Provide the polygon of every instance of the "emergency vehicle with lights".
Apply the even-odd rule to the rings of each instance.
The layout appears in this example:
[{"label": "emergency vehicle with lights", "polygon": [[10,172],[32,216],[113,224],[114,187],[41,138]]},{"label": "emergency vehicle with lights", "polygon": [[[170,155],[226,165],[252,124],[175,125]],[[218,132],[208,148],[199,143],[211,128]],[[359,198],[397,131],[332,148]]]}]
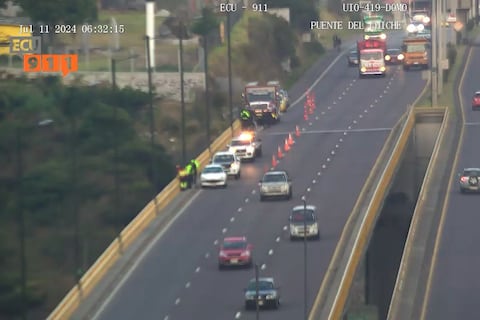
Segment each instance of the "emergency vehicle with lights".
[{"label": "emergency vehicle with lights", "polygon": [[262,147],[261,140],[257,138],[255,132],[244,131],[237,137],[233,139],[229,145],[227,145],[228,151],[233,153],[241,160],[249,160],[254,161],[256,157],[262,157]]},{"label": "emergency vehicle with lights", "polygon": [[414,37],[404,38],[402,48],[404,58],[403,61],[403,67],[405,71],[413,67],[419,67],[424,69],[428,69],[429,64],[428,45],[428,41],[424,38]]},{"label": "emergency vehicle with lights", "polygon": [[384,20],[382,16],[367,16],[363,18],[364,28],[364,40],[371,40],[375,39],[382,40],[386,40],[387,37],[385,32],[384,31]]},{"label": "emergency vehicle with lights", "polygon": [[368,75],[375,75],[386,76],[386,71],[385,58],[386,46],[385,42],[380,40],[374,39],[368,39],[370,40],[357,41],[357,51],[359,56],[358,61],[359,73],[359,77],[362,78]]},{"label": "emergency vehicle with lights", "polygon": [[278,122],[280,119],[279,108],[280,110],[280,104],[279,87],[278,82],[274,83],[270,82],[266,85],[262,86],[257,82],[251,82],[246,85],[243,93],[242,94],[247,109],[251,111],[258,124],[270,124]]}]

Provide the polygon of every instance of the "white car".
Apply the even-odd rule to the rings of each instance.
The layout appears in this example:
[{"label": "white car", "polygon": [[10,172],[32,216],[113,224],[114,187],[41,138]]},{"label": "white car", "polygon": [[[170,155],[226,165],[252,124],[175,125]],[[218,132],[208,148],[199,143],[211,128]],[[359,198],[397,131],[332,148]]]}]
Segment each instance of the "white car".
[{"label": "white car", "polygon": [[227,187],[227,175],[221,165],[214,164],[210,164],[205,167],[201,173],[200,178],[201,187],[215,187],[219,186],[223,187]]},{"label": "white car", "polygon": [[214,155],[212,159],[211,164],[221,165],[226,174],[230,176],[235,176],[235,179],[239,179],[241,175],[241,164],[239,159],[234,153],[227,151],[218,152]]},{"label": "white car", "polygon": [[289,200],[292,198],[292,185],[291,180],[286,171],[269,171],[264,174],[262,179],[259,183],[260,190],[259,191],[260,197],[260,201],[264,201],[267,197],[280,197],[285,198]]},{"label": "white car", "polygon": [[254,161],[256,157],[260,157],[262,154],[262,149],[261,140],[257,139],[254,132],[244,132],[237,137],[233,139],[229,145],[227,145],[229,151],[235,154],[239,159],[244,160],[249,160]]},{"label": "white car", "polygon": [[289,221],[290,239],[293,240],[297,238],[308,238],[319,239],[320,235],[318,222],[316,214],[316,207],[312,205],[302,206],[304,205],[300,205],[294,207],[290,216]]}]

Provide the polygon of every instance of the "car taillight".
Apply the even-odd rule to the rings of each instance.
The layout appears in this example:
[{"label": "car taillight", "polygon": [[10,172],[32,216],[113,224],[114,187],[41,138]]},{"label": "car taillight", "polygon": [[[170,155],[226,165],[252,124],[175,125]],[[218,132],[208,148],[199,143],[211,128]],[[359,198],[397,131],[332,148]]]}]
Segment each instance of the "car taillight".
[{"label": "car taillight", "polygon": [[468,177],[464,176],[463,175],[460,179],[460,181],[465,183],[468,182]]}]

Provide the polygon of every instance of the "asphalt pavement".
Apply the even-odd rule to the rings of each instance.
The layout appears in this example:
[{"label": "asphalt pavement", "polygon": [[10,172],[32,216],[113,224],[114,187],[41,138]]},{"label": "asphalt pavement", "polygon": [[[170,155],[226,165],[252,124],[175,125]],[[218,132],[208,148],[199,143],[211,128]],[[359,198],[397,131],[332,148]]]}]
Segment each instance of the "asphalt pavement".
[{"label": "asphalt pavement", "polygon": [[[303,315],[303,242],[290,242],[286,228],[287,219],[293,206],[301,204],[301,195],[306,195],[307,203],[316,205],[320,224],[321,240],[309,241],[307,248],[308,309],[310,309],[347,218],[366,179],[392,127],[422,90],[425,83],[421,78],[421,73],[413,71],[404,73],[399,66],[392,66],[386,78],[358,79],[357,69],[347,67],[346,58],[342,56],[329,70],[324,78],[318,80],[320,72],[311,73],[302,92],[297,85],[294,100],[306,91],[311,84],[317,82],[312,91],[316,97],[316,109],[306,122],[303,117],[303,99],[286,113],[279,124],[266,128],[260,133],[263,143],[263,158],[243,165],[241,180],[231,180],[228,188],[221,190],[191,190],[191,203],[182,209],[174,223],[153,242],[152,246],[138,264],[111,293],[93,319],[162,319],[166,320],[215,319],[253,319],[256,313],[243,311],[243,290],[254,275],[253,269],[219,271],[217,267],[218,244],[225,236],[246,235],[254,247],[254,261],[261,267],[260,276],[274,276],[281,288],[282,304],[279,310],[262,312],[261,319],[301,319]],[[289,133],[294,133],[297,124],[303,132],[276,168],[288,170],[293,180],[293,200],[259,202],[257,184],[265,169],[271,167],[271,157],[283,143]]]},{"label": "asphalt pavement", "polygon": [[[458,177],[455,176],[449,189],[448,204],[441,233],[432,279],[427,288],[427,304],[425,310],[425,318],[434,320],[451,319],[480,319],[479,297],[480,285],[479,271],[480,267],[480,256],[479,252],[480,234],[477,229],[480,222],[480,194],[463,194],[459,193]],[[465,128],[462,147],[459,156],[455,174],[460,173],[467,167],[480,167],[480,150],[479,146],[480,128],[480,111],[471,111],[471,100],[474,92],[480,90],[480,76],[477,69],[480,64],[480,38],[477,38],[476,45],[472,47],[472,52],[465,69],[466,70],[461,88],[462,107],[465,113]]]}]

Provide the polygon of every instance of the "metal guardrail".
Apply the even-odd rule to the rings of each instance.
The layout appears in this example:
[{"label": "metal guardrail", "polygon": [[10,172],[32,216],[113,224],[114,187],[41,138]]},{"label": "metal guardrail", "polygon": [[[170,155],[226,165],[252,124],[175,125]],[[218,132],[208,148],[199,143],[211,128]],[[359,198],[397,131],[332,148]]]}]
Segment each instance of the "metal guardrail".
[{"label": "metal guardrail", "polygon": [[[103,277],[117,261],[122,255],[125,249],[129,247],[146,228],[151,224],[158,215],[160,211],[166,207],[180,192],[179,183],[176,177],[156,196],[156,200],[150,201],[144,208],[120,233],[121,243],[116,238],[83,276],[75,287],[71,289],[60,303],[49,316],[47,320],[64,320],[69,318],[76,310],[82,301],[92,292]],[[232,127],[223,132],[211,145],[209,149],[204,150],[197,158],[202,168],[209,163],[212,153],[216,152],[224,148],[234,133],[240,129],[240,123],[237,119]]]},{"label": "metal guardrail", "polygon": [[[439,157],[440,152],[451,153],[451,148],[445,148],[445,143],[453,144],[453,136],[446,137],[446,133],[450,133],[451,121],[451,116],[448,108],[443,109],[444,117],[425,175],[420,191],[417,203],[413,215],[400,264],[388,314],[387,319],[414,319],[413,314],[413,310],[416,298],[416,294],[419,283],[418,279],[422,265],[412,267],[411,263],[412,259],[416,259],[420,256],[424,257],[426,248],[430,232],[426,232],[425,226],[431,227],[433,215],[425,216],[425,211],[431,199],[442,197],[442,193],[438,190],[432,192],[432,188],[439,189],[443,187],[439,182],[443,177],[443,175],[434,175],[434,172],[438,172],[439,166],[449,161],[442,161]],[[446,141],[447,137],[451,140]]]}]

